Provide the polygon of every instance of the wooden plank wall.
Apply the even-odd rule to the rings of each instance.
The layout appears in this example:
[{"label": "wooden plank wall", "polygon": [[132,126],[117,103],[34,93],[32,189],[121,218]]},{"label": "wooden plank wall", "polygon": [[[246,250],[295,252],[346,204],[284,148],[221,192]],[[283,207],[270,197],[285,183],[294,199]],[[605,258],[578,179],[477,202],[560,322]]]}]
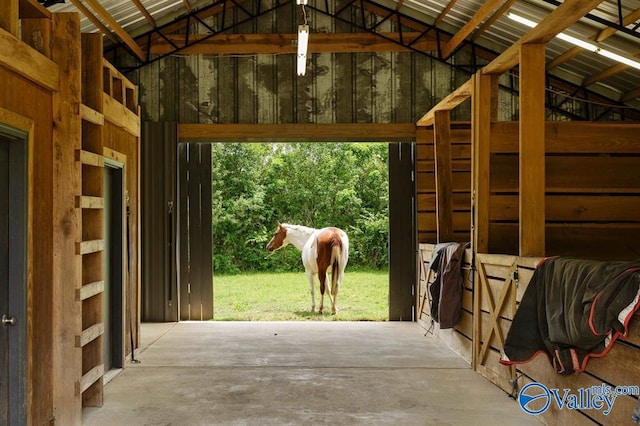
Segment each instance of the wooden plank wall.
[{"label": "wooden plank wall", "polygon": [[[630,259],[640,257],[640,204],[637,199],[640,187],[640,124],[613,123],[546,122],[546,255],[564,255],[600,259]],[[489,253],[518,254],[518,124],[511,122],[492,123],[491,137],[490,208],[490,224]]]},{"label": "wooden plank wall", "polygon": [[472,361],[473,317],[473,288],[471,264],[471,251],[467,248],[462,264],[463,280],[462,315],[457,325],[452,329],[441,330],[436,322],[432,324],[430,312],[430,299],[428,293],[428,286],[434,280],[433,272],[429,270],[434,249],[436,244],[419,244],[419,276],[416,306],[418,311],[416,316],[418,324],[438,338],[448,347],[471,365]]},{"label": "wooden plank wall", "polygon": [[[640,204],[636,201],[640,189],[640,125],[627,123],[546,122],[546,254],[601,259],[630,259],[640,257]],[[491,253],[518,254],[518,203],[518,122],[493,122],[491,128],[490,196],[489,249]],[[454,241],[468,241],[471,220],[470,173],[470,134],[465,125],[454,123],[452,127],[452,165],[453,171]],[[433,136],[432,130],[419,128],[417,134],[417,163],[418,219],[419,241],[423,243],[436,243],[436,223]]]},{"label": "wooden plank wall", "polygon": [[[44,56],[37,54],[38,62],[23,64],[34,70],[25,76],[12,70],[16,65],[16,57],[8,58],[14,64],[5,64],[4,59],[0,58],[0,107],[34,122],[34,150],[28,154],[37,160],[37,166],[32,170],[33,194],[33,212],[32,221],[29,225],[34,236],[33,245],[33,255],[27,260],[32,269],[32,288],[28,295],[28,319],[30,326],[27,345],[28,349],[28,368],[30,372],[30,381],[27,391],[31,394],[27,409],[30,420],[34,424],[46,424],[52,416],[53,394],[53,368],[51,350],[53,343],[53,288],[51,284],[53,277],[53,146],[53,113],[52,90],[46,88],[32,75],[36,75],[36,69],[41,63],[47,64],[46,69],[58,71],[58,67]],[[5,34],[0,41],[0,51],[7,51],[7,44],[20,43]],[[29,46],[20,44],[19,51],[26,51],[35,55]]]},{"label": "wooden plank wall", "polygon": [[[377,52],[373,53],[310,53],[306,76],[297,77],[295,69],[295,54],[221,55],[207,55],[171,56],[150,64],[129,77],[140,85],[142,116],[143,120],[163,122],[198,123],[413,123],[439,100],[469,78],[468,74],[422,54],[407,52]],[[296,33],[300,13],[294,1],[235,29],[235,33]],[[308,9],[312,33],[359,31],[351,25]],[[452,120],[470,120],[470,105],[464,105],[452,112]],[[459,51],[449,62],[467,64],[472,62],[469,53]],[[378,27],[380,32],[394,31],[396,23],[389,19]],[[221,27],[221,15],[204,20],[214,28]],[[335,11],[350,3],[343,0],[329,0]],[[239,13],[226,13],[225,20],[241,20],[245,14]],[[260,2],[249,2],[242,7],[256,12]],[[374,22],[371,12],[364,11],[364,19]],[[209,30],[198,23],[198,31],[203,34]],[[356,16],[343,18],[363,20],[359,10]],[[511,116],[511,105],[505,107],[507,117]],[[352,8],[346,8],[344,14],[352,13]]]},{"label": "wooden plank wall", "polygon": [[[477,360],[476,370],[508,393],[513,391],[512,381],[517,375],[519,388],[533,381],[545,384],[549,388],[572,389],[574,394],[579,388],[586,388],[608,384],[613,388],[620,386],[638,385],[640,381],[640,367],[637,362],[640,357],[640,312],[632,318],[629,328],[630,332],[628,338],[618,340],[608,354],[602,358],[593,358],[589,360],[586,371],[582,374],[565,376],[557,374],[545,356],[541,355],[528,363],[510,367],[499,364],[500,352],[515,312],[527,287],[539,258],[528,258],[513,256],[477,254],[477,264],[480,283],[476,285],[478,297],[476,303],[478,315],[473,315],[478,337],[474,345]],[[611,413],[606,416],[599,410],[579,410],[559,409],[552,403],[548,411],[542,415],[545,422],[551,424],[625,424],[630,422],[631,414],[638,403],[637,397],[622,395],[617,397]],[[494,317],[500,333],[496,332],[492,324]],[[517,271],[517,283],[513,278],[513,271]]]},{"label": "wooden plank wall", "polygon": [[[471,242],[471,138],[470,125],[466,123],[453,123],[451,133],[451,151],[453,223],[453,242]],[[416,139],[416,169],[418,239],[420,243],[437,243],[436,192],[434,144],[433,129],[418,128]]]}]

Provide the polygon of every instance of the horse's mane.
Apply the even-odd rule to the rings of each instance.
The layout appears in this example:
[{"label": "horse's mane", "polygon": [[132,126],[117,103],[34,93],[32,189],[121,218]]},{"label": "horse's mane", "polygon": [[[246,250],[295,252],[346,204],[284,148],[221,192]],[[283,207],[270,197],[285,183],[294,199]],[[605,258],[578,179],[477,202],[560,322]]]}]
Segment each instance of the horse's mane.
[{"label": "horse's mane", "polygon": [[301,231],[299,232],[312,233],[316,231],[316,229],[315,228],[307,227],[308,226],[290,224],[286,223],[282,223],[282,226],[286,228],[290,228],[294,230]]}]

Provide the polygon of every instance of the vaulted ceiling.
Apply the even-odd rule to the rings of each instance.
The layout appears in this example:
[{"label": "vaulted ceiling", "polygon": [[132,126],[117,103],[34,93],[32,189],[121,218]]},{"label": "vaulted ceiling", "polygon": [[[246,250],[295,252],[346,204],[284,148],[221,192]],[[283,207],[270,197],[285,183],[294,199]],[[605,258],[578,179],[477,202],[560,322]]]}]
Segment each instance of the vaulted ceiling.
[{"label": "vaulted ceiling", "polygon": [[[413,50],[448,62],[458,50],[464,49],[480,60],[462,66],[473,73],[499,55],[531,31],[531,26],[541,22],[563,4],[553,0],[432,0],[348,0],[342,1],[308,0],[307,11],[327,15],[352,26],[350,32],[313,34],[313,25],[309,48],[310,52],[347,52]],[[294,53],[295,21],[288,33],[267,33],[255,31],[250,34],[239,30],[237,22],[250,22],[281,7],[297,7],[294,0],[100,0],[68,0],[48,7],[53,11],[81,11],[83,32],[101,31],[106,36],[107,56],[128,55],[129,71],[171,54]],[[609,0],[597,2],[593,9],[562,32],[562,36],[549,39],[546,46],[548,87],[559,88],[567,98],[578,98],[632,112],[635,118],[640,110],[640,68],[640,32],[640,0]],[[206,27],[206,34],[189,33],[194,24]],[[225,25],[225,14],[236,13],[235,25]],[[382,23],[393,23],[394,32],[381,32]],[[209,19],[215,16],[219,25],[212,26]],[[619,56],[614,59],[602,55],[610,52]],[[624,63],[619,61],[628,59],[636,62]],[[531,21],[527,26],[521,18]]]}]

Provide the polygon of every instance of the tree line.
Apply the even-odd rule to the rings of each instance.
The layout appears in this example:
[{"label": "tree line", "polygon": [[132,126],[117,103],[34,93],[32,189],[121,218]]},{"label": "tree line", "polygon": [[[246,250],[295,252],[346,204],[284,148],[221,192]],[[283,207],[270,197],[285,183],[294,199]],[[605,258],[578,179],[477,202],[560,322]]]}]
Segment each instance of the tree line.
[{"label": "tree line", "polygon": [[334,225],[345,230],[351,240],[349,268],[386,269],[388,264],[388,185],[387,144],[374,143],[226,143],[212,145],[213,260],[215,274],[234,274],[248,272],[301,270],[300,251],[288,247],[268,256],[265,247],[279,222],[303,225],[318,228]]}]

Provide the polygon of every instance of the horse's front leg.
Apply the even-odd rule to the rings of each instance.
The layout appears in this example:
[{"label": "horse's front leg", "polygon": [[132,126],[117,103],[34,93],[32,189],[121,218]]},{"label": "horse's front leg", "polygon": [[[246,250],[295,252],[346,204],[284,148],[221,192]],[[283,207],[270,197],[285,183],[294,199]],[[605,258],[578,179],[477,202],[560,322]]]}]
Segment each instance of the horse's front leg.
[{"label": "horse's front leg", "polygon": [[314,313],[315,311],[315,303],[314,282],[314,274],[311,272],[307,272],[307,274],[306,274],[310,284],[310,291],[312,303],[311,306],[311,312]]}]

